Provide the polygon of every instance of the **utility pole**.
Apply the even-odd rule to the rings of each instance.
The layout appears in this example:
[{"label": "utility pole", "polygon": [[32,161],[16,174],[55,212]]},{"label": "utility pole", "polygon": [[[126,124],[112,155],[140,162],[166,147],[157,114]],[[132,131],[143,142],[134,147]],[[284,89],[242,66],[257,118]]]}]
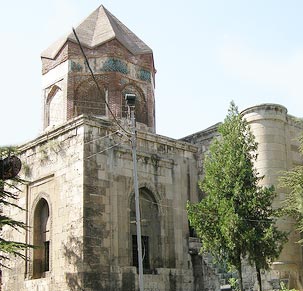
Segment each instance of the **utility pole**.
[{"label": "utility pole", "polygon": [[132,147],[133,167],[133,174],[134,184],[135,198],[136,220],[137,240],[138,256],[139,278],[139,290],[144,291],[143,274],[143,265],[142,254],[141,231],[141,223],[140,212],[139,191],[138,187],[137,164],[137,141],[136,136],[135,113],[135,106],[136,94],[125,94],[125,99],[127,104],[129,108],[131,121],[131,143]]}]

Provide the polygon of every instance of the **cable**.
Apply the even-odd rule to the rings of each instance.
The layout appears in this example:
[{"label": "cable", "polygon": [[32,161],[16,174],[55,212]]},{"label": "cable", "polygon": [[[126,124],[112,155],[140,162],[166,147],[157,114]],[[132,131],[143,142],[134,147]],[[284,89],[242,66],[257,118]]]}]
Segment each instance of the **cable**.
[{"label": "cable", "polygon": [[[87,58],[84,52],[83,48],[81,44],[74,28],[72,28],[74,34],[78,43],[83,56],[85,60],[87,66],[93,79],[93,80],[96,85],[99,92],[102,97],[103,95],[101,89],[90,66]],[[130,133],[127,131],[121,126],[116,118],[113,113],[105,98],[103,96],[104,100],[104,101],[107,107],[115,122],[125,133],[129,135]]]},{"label": "cable", "polygon": [[120,141],[122,142],[113,145],[105,149],[91,155],[87,157],[84,158],[87,159],[91,158],[91,157],[104,152],[117,146],[121,145],[123,141]]},{"label": "cable", "polygon": [[115,134],[119,134],[119,133],[118,129],[117,131],[111,133],[103,136],[101,136],[97,138],[87,141],[84,142],[84,145],[95,141],[98,140],[100,140],[111,136]]},{"label": "cable", "polygon": [[[159,207],[164,208],[168,208],[180,211],[180,210],[187,213],[187,210],[182,208],[183,207],[175,207],[158,203],[147,199],[142,197],[140,197],[141,202],[142,201],[145,201],[158,206]],[[247,221],[264,222],[269,222],[268,220],[260,219],[255,219],[244,218],[240,219],[243,221]],[[290,222],[288,223],[290,224],[297,224],[294,222],[288,221],[288,219],[280,217],[279,218],[275,218],[277,219]]]}]

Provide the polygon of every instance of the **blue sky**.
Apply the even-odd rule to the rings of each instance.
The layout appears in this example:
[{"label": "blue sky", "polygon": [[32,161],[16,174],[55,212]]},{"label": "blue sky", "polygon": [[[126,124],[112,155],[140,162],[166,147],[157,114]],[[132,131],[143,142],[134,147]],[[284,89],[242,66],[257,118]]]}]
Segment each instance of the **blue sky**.
[{"label": "blue sky", "polygon": [[0,145],[22,143],[38,136],[42,126],[41,69],[40,55],[43,50],[87,16],[95,9],[102,4],[153,49],[156,69],[156,109],[157,133],[171,137],[179,138],[208,127],[224,118],[231,100],[235,101],[240,110],[262,103],[278,103],[287,107],[289,114],[299,117],[303,117],[303,35],[301,31],[303,27],[303,1],[299,0],[219,0],[159,1],[131,0],[127,1],[107,0],[102,1],[90,0],[40,0],[20,1],[7,1],[1,6],[0,28],[1,84]]}]

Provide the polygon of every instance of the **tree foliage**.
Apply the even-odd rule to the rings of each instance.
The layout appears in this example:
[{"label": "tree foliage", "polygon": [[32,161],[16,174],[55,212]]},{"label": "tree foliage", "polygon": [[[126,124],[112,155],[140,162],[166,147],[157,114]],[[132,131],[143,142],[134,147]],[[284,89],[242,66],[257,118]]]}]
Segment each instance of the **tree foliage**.
[{"label": "tree foliage", "polygon": [[206,193],[206,197],[196,204],[188,203],[187,207],[190,224],[195,230],[202,243],[202,251],[211,253],[217,260],[226,262],[238,271],[240,289],[243,290],[242,275],[242,259],[247,256],[250,262],[255,264],[257,269],[267,268],[271,261],[278,256],[285,238],[285,234],[281,232],[275,227],[274,220],[275,211],[271,207],[275,194],[273,188],[262,188],[258,185],[261,178],[253,166],[257,158],[257,143],[247,123],[242,117],[234,103],[232,101],[227,116],[218,129],[220,136],[214,140],[204,161],[204,178],[200,185],[201,190]]},{"label": "tree foliage", "polygon": [[248,260],[251,265],[255,265],[259,287],[262,291],[261,278],[260,269],[268,270],[274,259],[278,258],[284,244],[287,240],[287,234],[277,229],[274,218],[280,215],[282,209],[273,209],[272,204],[276,194],[273,187],[265,188],[258,187],[258,191],[256,191],[253,203],[253,210],[247,218],[248,222],[248,233],[249,241]]},{"label": "tree foliage", "polygon": [[[303,234],[303,166],[297,166],[291,170],[286,172],[281,176],[280,181],[280,186],[287,188],[288,192],[286,196],[285,202],[284,209],[285,214],[293,216],[296,220],[298,224],[298,230]],[[299,149],[302,156],[303,156],[303,135],[300,139],[300,143],[301,145]],[[303,244],[303,240],[300,240],[299,243]]]},{"label": "tree foliage", "polygon": [[[14,219],[10,217],[4,213],[3,209],[8,208],[17,208],[23,210],[17,203],[19,190],[18,186],[25,182],[17,176],[10,179],[4,179],[2,174],[0,178],[0,229],[1,233],[0,240],[0,266],[6,267],[8,265],[6,263],[9,259],[9,255],[11,254],[25,259],[24,250],[31,246],[25,243],[15,241],[7,240],[3,237],[3,230],[9,228],[19,231],[26,228],[25,223]],[[11,147],[2,147],[0,150],[0,159],[2,160],[12,155],[16,154],[16,150]],[[0,172],[3,173],[3,171]]]}]

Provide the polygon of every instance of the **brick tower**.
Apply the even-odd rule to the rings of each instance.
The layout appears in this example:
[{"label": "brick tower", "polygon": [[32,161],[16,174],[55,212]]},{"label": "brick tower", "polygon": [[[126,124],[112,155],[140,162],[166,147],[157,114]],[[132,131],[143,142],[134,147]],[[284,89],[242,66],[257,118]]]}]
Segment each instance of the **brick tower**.
[{"label": "brick tower", "polygon": [[155,71],[152,50],[104,7],[100,6],[83,21],[75,30],[100,88],[95,83],[87,66],[79,45],[73,32],[68,34],[52,45],[42,53],[43,92],[44,100],[44,130],[49,130],[69,120],[82,114],[92,115],[107,119],[123,119],[127,113],[124,98],[125,93],[135,93],[137,97],[136,106],[136,118],[140,128],[143,128],[151,132],[155,132],[155,116],[154,83]]}]

